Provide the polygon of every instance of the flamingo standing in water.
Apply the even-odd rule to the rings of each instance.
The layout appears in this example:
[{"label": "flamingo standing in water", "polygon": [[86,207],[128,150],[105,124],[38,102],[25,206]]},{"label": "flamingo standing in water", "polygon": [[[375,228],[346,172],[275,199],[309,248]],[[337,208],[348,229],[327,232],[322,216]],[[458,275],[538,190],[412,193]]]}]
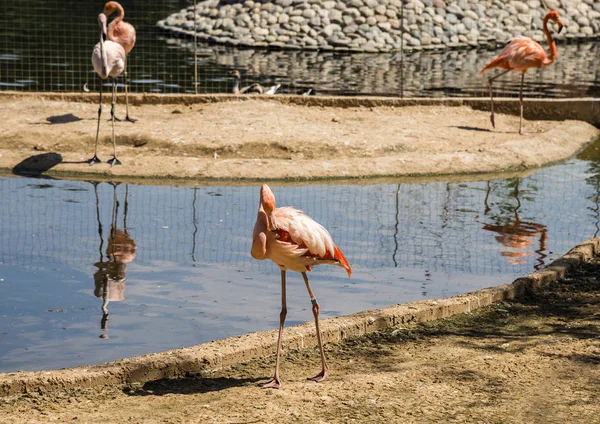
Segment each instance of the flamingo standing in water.
[{"label": "flamingo standing in water", "polygon": [[548,56],[541,45],[530,38],[524,37],[515,37],[511,41],[502,51],[498,57],[493,60],[480,71],[480,76],[487,70],[495,68],[501,68],[506,70],[488,80],[491,102],[491,124],[495,128],[492,84],[494,80],[510,71],[519,71],[523,74],[521,75],[520,98],[520,125],[519,134],[524,135],[522,126],[523,116],[523,85],[525,73],[529,68],[538,68],[552,64],[556,60],[557,54],[557,50],[555,42],[552,38],[547,26],[548,21],[551,20],[559,26],[558,33],[560,33],[564,25],[557,10],[550,10],[546,15],[543,21],[543,28],[550,50],[550,55]]},{"label": "flamingo standing in water", "polygon": [[102,110],[102,84],[104,79],[112,78],[112,102],[111,106],[112,126],[112,136],[114,152],[114,157],[107,162],[112,165],[122,164],[116,157],[116,144],[114,126],[114,111],[116,100],[116,77],[123,73],[126,65],[126,55],[125,51],[121,45],[115,42],[106,39],[107,33],[107,19],[106,14],[102,13],[98,15],[98,22],[100,31],[100,41],[95,45],[92,56],[92,63],[94,68],[100,79],[99,90],[99,102],[98,117],[94,157],[86,161],[91,165],[101,162],[97,155],[100,121]]},{"label": "flamingo standing in water", "polygon": [[[136,41],[136,31],[133,25],[123,20],[125,15],[123,7],[117,1],[110,1],[105,4],[104,11],[107,17],[117,11],[118,13],[117,17],[108,25],[108,39],[118,43],[122,46],[127,54],[133,49]],[[130,118],[128,112],[128,99],[127,68],[124,72],[125,84],[126,106],[126,120],[130,122],[135,122],[137,119]]]},{"label": "flamingo standing in water", "polygon": [[335,245],[328,231],[301,211],[291,207],[284,207],[276,208],[275,196],[267,184],[261,186],[260,197],[260,202],[257,219],[254,227],[251,253],[252,257],[259,260],[270,259],[278,265],[281,271],[282,301],[275,370],[273,379],[261,387],[266,388],[280,388],[281,382],[279,375],[279,367],[283,327],[287,312],[286,301],[286,270],[301,272],[311,300],[322,364],[322,369],[320,373],[309,379],[318,382],[324,380],[328,375],[328,369],[325,358],[319,326],[319,312],[320,308],[310,285],[306,272],[311,270],[312,266],[323,264],[336,265],[344,268],[350,278],[352,270],[350,266],[339,247]]}]

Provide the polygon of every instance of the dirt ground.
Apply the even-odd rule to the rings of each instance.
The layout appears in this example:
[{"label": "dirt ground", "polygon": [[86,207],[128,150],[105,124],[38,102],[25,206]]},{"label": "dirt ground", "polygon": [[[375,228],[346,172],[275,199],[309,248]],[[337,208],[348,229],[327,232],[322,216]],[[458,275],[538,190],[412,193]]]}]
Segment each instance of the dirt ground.
[{"label": "dirt ground", "polygon": [[259,389],[258,383],[268,381],[274,364],[273,357],[246,363],[202,377],[194,376],[177,380],[161,380],[131,387],[108,387],[101,389],[41,395],[33,393],[20,397],[0,400],[0,423],[28,423],[72,422],[93,423],[177,423],[370,422],[569,423],[600,423],[600,258],[595,258],[563,279],[527,298],[498,304],[448,319],[394,328],[365,337],[326,345],[331,374],[328,380],[317,384],[304,379],[320,370],[318,351],[284,351],[282,367],[283,389]]},{"label": "dirt ground", "polygon": [[[0,104],[3,114],[3,124],[0,128],[0,170],[21,174],[34,172],[57,176],[77,175],[81,176],[210,179],[256,180],[263,179],[289,179],[294,180],[419,175],[440,175],[521,170],[542,165],[569,157],[599,133],[593,126],[579,121],[526,121],[525,127],[530,136],[518,136],[518,117],[496,114],[497,129],[491,129],[488,112],[476,111],[464,106],[356,107],[351,108],[304,106],[259,100],[233,101],[189,105],[145,104],[132,107],[131,115],[140,120],[136,123],[116,122],[115,129],[119,157],[124,165],[112,167],[105,163],[91,166],[84,162],[93,155],[98,106],[92,103],[59,101],[26,97],[20,98],[0,97]],[[108,120],[110,105],[106,104],[101,122],[99,157],[105,161],[112,157],[111,124]],[[119,103],[116,116],[124,116],[124,108]]]}]

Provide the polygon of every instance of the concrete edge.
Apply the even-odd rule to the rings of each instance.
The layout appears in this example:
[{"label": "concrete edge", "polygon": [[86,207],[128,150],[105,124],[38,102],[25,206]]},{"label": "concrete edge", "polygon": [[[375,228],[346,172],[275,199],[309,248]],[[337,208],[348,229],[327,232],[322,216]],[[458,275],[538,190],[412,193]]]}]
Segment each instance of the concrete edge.
[{"label": "concrete edge", "polygon": [[[163,378],[178,378],[187,374],[213,370],[273,354],[276,348],[277,330],[271,330],[211,342],[191,347],[124,359],[109,363],[50,371],[5,373],[0,375],[0,397],[18,395],[34,391],[39,393],[137,383],[143,383]],[[581,243],[543,269],[517,279],[513,283],[484,289],[475,292],[443,299],[422,301],[397,305],[378,310],[365,311],[347,316],[325,319],[321,323],[324,342],[338,341],[350,337],[357,337],[399,324],[424,322],[449,317],[456,314],[465,313],[502,301],[518,297],[547,285],[562,277],[571,270],[600,253],[600,238],[594,238]],[[287,348],[298,349],[311,348],[317,345],[316,333],[312,322],[288,328],[284,331],[284,343]]]},{"label": "concrete edge", "polygon": [[[410,98],[363,96],[352,97],[344,96],[312,96],[290,95],[261,96],[257,95],[207,94],[177,94],[129,93],[130,104],[139,105],[177,104],[186,105],[255,100],[275,102],[294,105],[314,107],[339,107],[343,108],[362,107],[452,106],[467,106],[477,110],[489,110],[490,104],[489,98]],[[524,99],[524,118],[531,120],[579,120],[587,122],[593,125],[600,126],[600,98],[570,98],[568,99]],[[97,93],[34,92],[0,91],[0,100],[6,99],[11,100],[34,98],[42,100],[53,101],[84,102],[93,103],[98,101]],[[498,98],[494,100],[496,112],[514,115],[518,115],[520,111],[518,98]]]}]

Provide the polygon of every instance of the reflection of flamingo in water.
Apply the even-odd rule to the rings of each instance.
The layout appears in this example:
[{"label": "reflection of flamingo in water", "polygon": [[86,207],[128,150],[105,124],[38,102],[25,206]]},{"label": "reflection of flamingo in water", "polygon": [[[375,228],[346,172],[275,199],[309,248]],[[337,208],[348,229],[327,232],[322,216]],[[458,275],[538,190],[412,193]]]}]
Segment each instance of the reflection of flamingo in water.
[{"label": "reflection of flamingo in water", "polygon": [[[494,224],[484,223],[482,229],[494,232],[498,234],[495,238],[498,242],[504,246],[518,251],[509,250],[503,251],[499,254],[507,258],[509,264],[522,264],[526,262],[523,258],[533,255],[527,251],[534,243],[534,239],[539,232],[539,247],[535,251],[538,255],[534,269],[540,269],[544,264],[544,259],[548,256],[545,252],[547,251],[547,228],[545,225],[521,220],[518,212],[521,206],[519,195],[519,185],[520,179],[517,177],[513,195],[517,201],[517,205],[513,211],[513,217],[509,218],[508,223],[498,223]],[[488,181],[488,185],[485,200],[485,209],[484,214],[487,215],[490,210],[487,201],[489,196],[490,186]]]},{"label": "reflection of flamingo in water", "polygon": [[[101,322],[101,328],[105,333],[108,329],[108,305],[110,301],[123,301],[126,280],[125,276],[126,266],[135,259],[137,246],[134,241],[129,235],[126,224],[127,210],[128,186],[126,185],[123,221],[123,230],[117,229],[118,205],[116,184],[113,184],[113,205],[110,234],[108,240],[105,260],[102,249],[104,242],[102,234],[102,225],[100,219],[98,193],[97,189],[98,183],[94,183],[98,228],[100,239],[100,261],[94,264],[98,269],[94,275],[95,290],[94,295],[103,300],[102,309],[103,314]],[[102,333],[100,338],[108,338],[108,334]]]},{"label": "reflection of flamingo in water", "polygon": [[283,328],[287,312],[286,301],[286,269],[301,273],[308,291],[313,306],[312,310],[314,317],[322,365],[322,371],[310,380],[317,382],[324,380],[328,375],[328,369],[325,359],[319,326],[319,313],[320,307],[310,285],[306,272],[311,270],[312,266],[323,264],[336,265],[344,268],[350,277],[352,270],[339,247],[335,245],[329,233],[325,228],[297,209],[290,207],[284,207],[276,208],[275,197],[268,185],[264,184],[261,188],[259,209],[253,233],[251,252],[252,257],[258,260],[270,259],[278,265],[281,271],[282,301],[274,378],[268,383],[264,384],[262,388],[279,388],[281,384],[279,376],[279,367]]}]

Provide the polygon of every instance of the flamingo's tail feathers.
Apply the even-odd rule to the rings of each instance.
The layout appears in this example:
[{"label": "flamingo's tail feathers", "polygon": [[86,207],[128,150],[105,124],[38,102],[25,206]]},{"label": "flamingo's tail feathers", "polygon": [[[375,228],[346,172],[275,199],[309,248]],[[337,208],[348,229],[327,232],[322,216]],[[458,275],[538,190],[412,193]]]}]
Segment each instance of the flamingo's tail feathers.
[{"label": "flamingo's tail feathers", "polygon": [[343,253],[339,247],[335,245],[334,257],[347,272],[348,276],[351,277],[352,271],[352,269],[350,265],[346,259]]},{"label": "flamingo's tail feathers", "polygon": [[500,63],[505,59],[501,56],[499,56],[486,65],[479,73],[479,75],[481,75],[487,70],[499,67]]}]

